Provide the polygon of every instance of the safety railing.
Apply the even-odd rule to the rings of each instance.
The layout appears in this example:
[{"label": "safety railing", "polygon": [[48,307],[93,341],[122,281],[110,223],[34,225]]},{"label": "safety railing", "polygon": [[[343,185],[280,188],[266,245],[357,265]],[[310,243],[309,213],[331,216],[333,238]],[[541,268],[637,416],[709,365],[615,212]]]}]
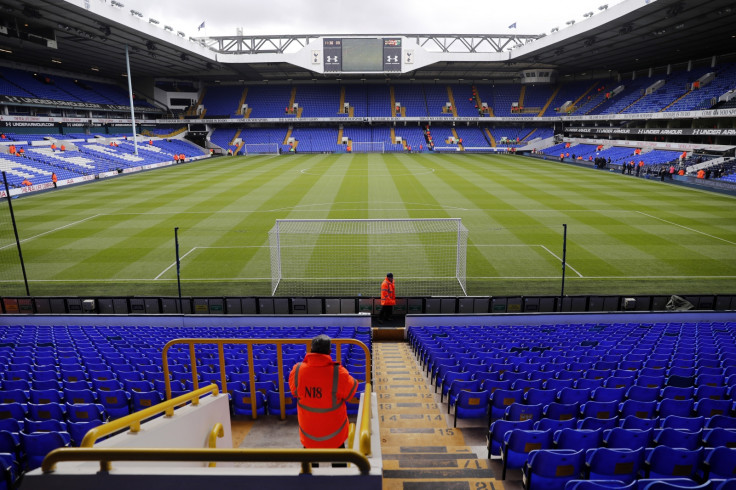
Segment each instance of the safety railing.
[{"label": "safety railing", "polygon": [[50,452],[43,461],[41,469],[45,473],[55,472],[57,463],[68,462],[100,462],[100,471],[107,472],[111,470],[113,461],[153,462],[295,462],[301,463],[301,473],[311,474],[311,462],[345,462],[355,464],[362,475],[367,475],[371,468],[368,458],[356,451],[341,449],[193,449],[167,448],[162,449],[140,448],[121,448],[117,449],[99,448],[59,448]]},{"label": "safety railing", "polygon": [[[171,399],[171,386],[168,355],[171,348],[176,345],[187,345],[189,349],[193,387],[196,391],[199,386],[195,345],[203,344],[208,345],[217,345],[221,387],[223,392],[228,392],[227,385],[224,349],[224,345],[238,344],[247,345],[247,359],[249,386],[253,389],[255,380],[254,359],[253,345],[271,344],[276,346],[278,379],[285,380],[283,366],[283,345],[290,344],[305,345],[308,353],[311,348],[311,339],[221,339],[183,338],[169,341],[163,348],[162,359],[166,392],[166,398]],[[361,347],[365,353],[366,365],[365,377],[366,381],[365,392],[370,394],[371,354],[368,348],[363,342],[353,339],[338,338],[332,339],[332,343],[336,345],[336,359],[341,359],[342,345],[351,344]],[[281,386],[277,386],[279,397],[281,420],[285,419],[285,393]],[[257,419],[256,396],[250,396],[252,419]]]},{"label": "safety railing", "polygon": [[162,413],[167,417],[174,417],[174,408],[189,402],[193,405],[198,405],[200,397],[211,393],[216,396],[220,393],[217,385],[212,384],[172,399],[167,400],[161,403],[118,419],[111,421],[89,430],[84,437],[80,445],[83,448],[91,448],[98,439],[105,436],[119,431],[123,429],[130,428],[130,432],[135,433],[140,431],[141,421]]},{"label": "safety railing", "polygon": [[[216,442],[218,437],[220,438],[224,437],[224,428],[222,424],[218,422],[213,427],[208,437],[208,447],[213,449],[216,448],[217,442]],[[216,467],[216,462],[210,462],[208,467]]]}]

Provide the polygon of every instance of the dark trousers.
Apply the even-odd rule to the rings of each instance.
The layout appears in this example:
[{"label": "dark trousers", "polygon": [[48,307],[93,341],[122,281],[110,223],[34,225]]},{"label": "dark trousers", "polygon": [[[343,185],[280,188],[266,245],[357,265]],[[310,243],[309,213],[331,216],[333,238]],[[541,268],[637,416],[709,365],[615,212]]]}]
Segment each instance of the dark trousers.
[{"label": "dark trousers", "polygon": [[393,309],[393,305],[382,305],[382,306],[379,318],[380,321],[390,320],[392,315]]}]

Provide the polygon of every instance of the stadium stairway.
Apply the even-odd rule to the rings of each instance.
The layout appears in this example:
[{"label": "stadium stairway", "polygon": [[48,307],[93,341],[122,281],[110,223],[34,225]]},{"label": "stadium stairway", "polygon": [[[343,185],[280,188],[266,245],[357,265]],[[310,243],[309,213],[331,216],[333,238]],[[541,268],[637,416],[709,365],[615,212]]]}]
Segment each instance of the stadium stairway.
[{"label": "stadium stairway", "polygon": [[521,488],[521,482],[513,478],[503,482],[495,478],[501,473],[496,461],[486,459],[485,434],[487,430],[487,420],[458,420],[458,428],[453,428],[453,416],[447,414],[447,405],[440,402],[440,395],[434,393],[423,370],[414,356],[408,343],[398,342],[374,341],[374,390],[377,396],[383,464],[383,490],[413,489],[417,490],[462,489],[497,490]]}]

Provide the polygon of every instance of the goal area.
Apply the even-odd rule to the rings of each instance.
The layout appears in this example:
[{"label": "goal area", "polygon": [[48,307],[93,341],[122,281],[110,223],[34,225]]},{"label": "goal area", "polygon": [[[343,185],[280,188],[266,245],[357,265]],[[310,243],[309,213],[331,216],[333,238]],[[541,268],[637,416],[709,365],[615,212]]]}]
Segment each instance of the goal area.
[{"label": "goal area", "polygon": [[279,154],[279,143],[262,143],[260,144],[247,144],[243,145],[243,151],[245,155],[275,154]]},{"label": "goal area", "polygon": [[384,153],[384,142],[357,142],[353,141],[351,145],[351,151],[354,153]]},{"label": "goal area", "polygon": [[272,295],[277,296],[380,296],[380,284],[388,272],[394,273],[397,296],[466,295],[466,269],[468,232],[460,218],[439,218],[407,219],[279,219],[268,233],[271,261]]}]

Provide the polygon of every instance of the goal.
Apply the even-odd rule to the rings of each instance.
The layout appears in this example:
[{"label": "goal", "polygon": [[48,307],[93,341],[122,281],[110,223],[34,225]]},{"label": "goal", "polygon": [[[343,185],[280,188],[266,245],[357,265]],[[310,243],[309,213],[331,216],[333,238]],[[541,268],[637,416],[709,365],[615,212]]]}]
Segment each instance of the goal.
[{"label": "goal", "polygon": [[243,147],[243,151],[245,155],[273,154],[279,154],[279,143],[262,143],[260,144],[245,144]]},{"label": "goal", "polygon": [[466,265],[468,232],[460,218],[444,218],[408,219],[279,219],[269,233],[271,262],[272,294],[282,296],[362,296],[377,297],[380,293],[380,284],[387,273],[392,272],[395,278],[397,295],[404,297],[436,295],[466,295]]},{"label": "goal", "polygon": [[353,153],[384,153],[384,142],[353,142],[351,147]]}]

